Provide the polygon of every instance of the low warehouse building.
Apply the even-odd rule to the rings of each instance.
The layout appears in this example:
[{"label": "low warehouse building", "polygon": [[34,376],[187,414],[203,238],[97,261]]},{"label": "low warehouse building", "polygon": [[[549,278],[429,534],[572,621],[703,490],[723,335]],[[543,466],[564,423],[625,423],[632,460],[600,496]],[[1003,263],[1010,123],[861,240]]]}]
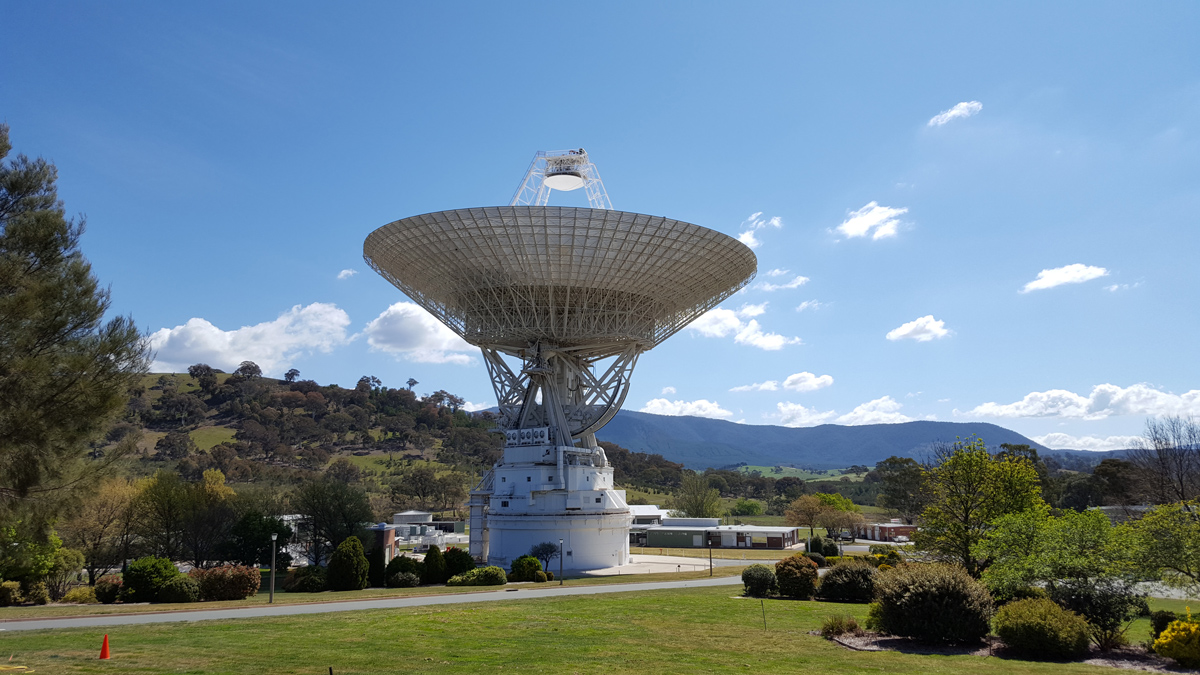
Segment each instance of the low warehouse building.
[{"label": "low warehouse building", "polygon": [[668,518],[663,519],[661,525],[635,526],[631,531],[631,544],[653,548],[753,548],[784,549],[792,547],[802,542],[798,527],[781,526],[719,525],[719,519]]}]

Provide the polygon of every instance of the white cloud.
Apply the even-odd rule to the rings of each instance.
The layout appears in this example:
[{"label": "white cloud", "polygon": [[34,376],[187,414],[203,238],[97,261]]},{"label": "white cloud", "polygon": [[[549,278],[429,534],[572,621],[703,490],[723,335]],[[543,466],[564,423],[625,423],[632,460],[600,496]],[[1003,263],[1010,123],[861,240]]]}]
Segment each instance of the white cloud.
[{"label": "white cloud", "polygon": [[337,278],[339,280],[344,280],[349,278],[357,274],[357,270],[351,269],[343,269],[338,273]]},{"label": "white cloud", "polygon": [[1114,292],[1128,290],[1141,286],[1142,282],[1139,281],[1132,284],[1113,284],[1105,287],[1105,291]]},{"label": "white cloud", "polygon": [[469,353],[476,350],[420,306],[410,302],[397,302],[389,307],[366,326],[365,330],[371,350],[391,353],[398,358],[424,363],[444,363],[467,364],[474,361]]},{"label": "white cloud", "polygon": [[738,240],[747,246],[753,249],[761,246],[761,241],[757,239],[755,232],[766,227],[772,227],[778,229],[782,227],[782,222],[780,217],[776,216],[765,220],[761,218],[762,212],[756,212],[750,216],[740,224],[739,229],[742,230],[738,236]]},{"label": "white cloud", "polygon": [[1051,433],[1043,436],[1035,436],[1030,438],[1040,444],[1052,449],[1064,449],[1098,451],[1126,449],[1136,447],[1142,438],[1138,436],[1127,436],[1117,435],[1105,437],[1087,436],[1073,436],[1063,433]]},{"label": "white cloud", "polygon": [[232,372],[243,360],[255,361],[267,375],[277,375],[290,366],[295,359],[313,351],[327,352],[350,341],[345,330],[351,321],[347,313],[332,303],[313,303],[307,306],[296,305],[272,321],[226,331],[201,318],[192,318],[184,324],[173,328],[162,328],[150,336],[151,347],[157,352],[152,369],[159,372],[184,372],[188,366],[198,363],[206,363],[216,368]]},{"label": "white cloud", "polygon": [[810,279],[803,276],[795,276],[791,281],[781,284],[774,284],[767,282],[759,283],[758,288],[765,291],[771,291],[787,289],[795,289],[807,283]]},{"label": "white cloud", "polygon": [[746,385],[735,386],[728,391],[732,392],[766,391],[777,391],[779,387],[779,382],[775,380],[768,380],[768,381]]},{"label": "white cloud", "polygon": [[649,401],[641,408],[639,412],[673,416],[692,416],[722,419],[731,417],[733,413],[720,407],[718,403],[702,399],[691,401],[673,401],[663,398],[657,398]]},{"label": "white cloud", "polygon": [[765,350],[772,351],[778,350],[787,345],[803,343],[798,337],[788,338],[778,334],[764,332],[756,320],[743,321],[738,312],[729,309],[717,308],[707,312],[691,323],[688,327],[706,337],[726,337],[732,334],[735,342],[752,346]]},{"label": "white cloud", "polygon": [[459,407],[466,412],[474,412],[488,409],[496,405],[493,403],[477,403],[466,401]]},{"label": "white cloud", "polygon": [[787,390],[802,392],[815,391],[832,385],[834,381],[832,377],[828,375],[817,376],[807,371],[789,375],[783,382],[783,388]]},{"label": "white cloud", "polygon": [[903,406],[888,395],[862,404],[848,413],[840,416],[834,411],[821,411],[788,402],[777,403],[780,423],[785,426],[794,427],[811,426],[828,423],[848,425],[887,424],[909,422],[913,419],[897,411]]},{"label": "white cloud", "polygon": [[1147,384],[1137,384],[1124,388],[1110,384],[1095,385],[1087,397],[1067,390],[1058,389],[1029,393],[1019,401],[1007,404],[988,402],[964,413],[954,411],[956,415],[1007,418],[1038,417],[1052,417],[1090,419],[1100,419],[1112,416],[1147,415],[1200,415],[1200,389],[1191,390],[1182,394],[1174,394],[1158,390]]},{"label": "white cloud", "polygon": [[661,395],[673,395],[677,393],[676,387],[671,386],[665,386],[661,391]]},{"label": "white cloud", "polygon": [[848,425],[886,424],[909,422],[913,419],[897,411],[903,406],[888,395],[859,405],[851,412],[837,418],[837,423]]},{"label": "white cloud", "polygon": [[959,102],[950,109],[942,112],[930,119],[928,123],[929,127],[941,126],[955,119],[963,118],[967,118],[981,111],[983,106],[977,101]]},{"label": "white cloud", "polygon": [[748,304],[742,305],[736,312],[741,318],[750,318],[764,314],[769,303],[765,302],[756,305]]},{"label": "white cloud", "polygon": [[897,217],[908,212],[907,208],[897,208],[881,206],[875,201],[871,201],[859,210],[850,212],[846,220],[835,229],[847,238],[864,237],[870,234],[872,239],[876,240],[896,235],[900,222]]},{"label": "white cloud", "polygon": [[[1043,270],[1039,272],[1036,279],[1027,283],[1019,292],[1026,293],[1035,290],[1049,289],[1061,285],[1075,283],[1081,283],[1109,275],[1105,268],[1076,263],[1057,268]],[[1108,290],[1116,290],[1112,288]]]},{"label": "white cloud", "polygon": [[773,277],[785,276],[785,275],[789,274],[789,270],[776,268],[765,273],[766,276]]},{"label": "white cloud", "polygon": [[803,302],[795,308],[795,311],[802,312],[810,309],[814,311],[826,306],[829,303],[822,303],[814,299],[815,300],[807,300]]},{"label": "white cloud", "polygon": [[933,315],[927,315],[904,324],[899,327],[888,332],[885,337],[889,340],[894,341],[905,339],[911,339],[921,342],[925,342],[946,337],[950,332],[945,326],[943,321],[934,319]]}]

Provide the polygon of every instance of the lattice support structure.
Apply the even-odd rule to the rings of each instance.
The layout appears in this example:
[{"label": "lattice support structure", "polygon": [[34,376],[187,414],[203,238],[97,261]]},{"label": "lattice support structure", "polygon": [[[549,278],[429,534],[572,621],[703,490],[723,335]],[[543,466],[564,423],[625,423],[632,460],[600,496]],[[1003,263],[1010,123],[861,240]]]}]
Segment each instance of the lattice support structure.
[{"label": "lattice support structure", "polygon": [[581,148],[577,150],[555,151],[538,151],[531,162],[525,176],[509,204],[513,206],[547,206],[552,189],[546,182],[547,176],[569,174],[578,176],[581,180],[590,205],[593,209],[613,209],[612,205],[595,164],[590,161],[586,152]]}]

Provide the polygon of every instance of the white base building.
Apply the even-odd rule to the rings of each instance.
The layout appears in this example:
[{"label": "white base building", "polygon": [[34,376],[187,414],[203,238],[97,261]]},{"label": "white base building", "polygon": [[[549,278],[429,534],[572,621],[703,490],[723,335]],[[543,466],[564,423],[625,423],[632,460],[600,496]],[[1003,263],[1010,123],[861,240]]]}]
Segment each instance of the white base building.
[{"label": "white base building", "polygon": [[[509,569],[513,560],[529,552],[532,546],[543,542],[562,543],[562,570],[581,571],[623,565],[629,562],[629,533],[632,517],[625,500],[625,491],[614,489],[613,472],[602,449],[532,444],[548,438],[547,429],[524,429],[511,433],[502,459],[470,495],[470,552],[479,561]],[[551,564],[551,571],[558,571],[556,561]]]}]

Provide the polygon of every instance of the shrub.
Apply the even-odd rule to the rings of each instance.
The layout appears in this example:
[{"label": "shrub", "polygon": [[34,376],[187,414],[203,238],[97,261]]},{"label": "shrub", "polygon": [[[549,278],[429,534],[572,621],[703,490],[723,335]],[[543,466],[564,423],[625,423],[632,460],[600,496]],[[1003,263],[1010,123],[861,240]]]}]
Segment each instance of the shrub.
[{"label": "shrub", "polygon": [[326,572],[326,582],[330,590],[337,591],[361,590],[367,587],[369,580],[369,563],[364,552],[361,542],[356,536],[350,536],[339,545],[331,557]]},{"label": "shrub", "polygon": [[384,562],[384,552],[382,548],[376,547],[371,550],[367,555],[369,567],[368,574],[368,582],[370,587],[383,587],[385,584],[386,572],[386,566]]},{"label": "shrub", "polygon": [[865,562],[847,561],[833,567],[820,581],[818,592],[823,599],[840,602],[870,602],[874,597],[877,572],[875,568]]},{"label": "shrub", "polygon": [[537,571],[542,571],[541,563],[538,559],[528,555],[523,555],[514,560],[511,567],[510,581],[533,581]]},{"label": "shrub", "polygon": [[50,603],[50,594],[48,589],[46,583],[39,581],[37,582],[31,582],[26,584],[23,590],[23,594],[26,602],[38,605],[45,605]]},{"label": "shrub", "polygon": [[262,575],[256,567],[229,565],[206,569],[194,569],[188,574],[199,583],[200,598],[205,601],[224,600],[240,600],[255,595],[260,587]]},{"label": "shrub", "polygon": [[154,556],[148,556],[136,560],[129,564],[124,574],[119,596],[121,602],[157,602],[157,593],[168,581],[182,575],[172,562],[165,558]]},{"label": "shrub", "polygon": [[889,564],[883,562],[877,569],[878,572],[883,572],[888,570],[893,569],[893,566]]},{"label": "shrub", "polygon": [[83,554],[79,551],[67,548],[61,548],[54,552],[49,570],[44,578],[50,598],[55,601],[59,601],[71,587],[78,578],[79,574],[85,563]]},{"label": "shrub", "polygon": [[467,551],[456,547],[448,547],[443,555],[447,578],[470,571],[477,568],[475,561]]},{"label": "shrub", "polygon": [[24,597],[21,591],[19,582],[13,581],[0,583],[0,606],[12,606],[20,604],[24,601]]},{"label": "shrub", "polygon": [[397,573],[406,573],[421,576],[423,563],[415,558],[404,555],[400,555],[393,558],[387,565],[385,572],[385,579]]},{"label": "shrub", "polygon": [[1200,624],[1191,621],[1189,616],[1189,620],[1182,621],[1178,620],[1172,622],[1164,629],[1159,637],[1153,642],[1152,647],[1155,652],[1162,656],[1173,659],[1183,667],[1192,668],[1200,667]]},{"label": "shrub", "polygon": [[864,625],[867,630],[874,631],[885,632],[882,626],[881,615],[882,610],[880,602],[873,602],[867,605],[867,614]]},{"label": "shrub", "polygon": [[111,575],[102,577],[98,579],[94,587],[94,593],[97,600],[104,604],[111,604],[116,602],[118,598],[122,583],[120,578]]},{"label": "shrub", "polygon": [[1151,625],[1151,642],[1158,639],[1167,626],[1178,619],[1178,615],[1172,611],[1166,610],[1156,610],[1150,615]]},{"label": "shrub", "polygon": [[409,588],[419,586],[421,581],[420,578],[415,574],[407,572],[396,572],[387,577],[385,583],[388,588]]},{"label": "shrub", "polygon": [[821,635],[827,639],[847,633],[854,633],[858,631],[859,627],[855,618],[847,615],[834,615],[823,620],[820,631]]},{"label": "shrub", "polygon": [[839,549],[836,541],[830,538],[823,538],[821,544],[821,553],[827,558],[839,555]]},{"label": "shrub", "polygon": [[1064,608],[1073,611],[1085,618],[1090,623],[1092,640],[1104,651],[1126,644],[1125,634],[1129,624],[1146,606],[1145,600],[1132,584],[1118,579],[1109,578],[1096,580],[1071,580],[1054,585],[1049,591],[1049,598]]},{"label": "shrub", "polygon": [[1032,587],[1018,587],[1014,588],[1010,587],[988,588],[991,595],[996,606],[999,607],[1014,601],[1030,599],[1045,599],[1050,597],[1044,588]]},{"label": "shrub", "polygon": [[541,570],[534,573],[534,577],[533,581],[536,583],[545,583],[549,580],[545,572]]},{"label": "shrub", "polygon": [[821,553],[809,552],[805,552],[803,556],[813,561],[820,568],[827,567],[827,562],[825,558]]},{"label": "shrub", "polygon": [[545,573],[547,577],[548,581],[552,581],[556,578],[555,577],[553,572],[549,570],[545,570]]},{"label": "shrub", "polygon": [[77,586],[67,591],[60,600],[61,603],[78,604],[95,604],[99,602],[96,595],[94,587],[88,586]]},{"label": "shrub", "polygon": [[762,564],[752,564],[743,571],[741,577],[743,582],[745,595],[756,597],[767,597],[777,592],[778,584],[774,571],[769,567]]},{"label": "shrub", "polygon": [[958,643],[977,641],[988,633],[993,607],[992,599],[983,585],[969,576],[961,567],[939,564],[921,564],[898,567],[875,578],[876,595],[879,605],[876,618],[878,629],[891,634],[929,642]]},{"label": "shrub", "polygon": [[869,547],[869,553],[873,555],[885,555],[896,550],[893,546],[886,544],[871,544]]},{"label": "shrub", "polygon": [[814,594],[818,578],[817,563],[807,557],[800,555],[794,555],[775,563],[775,574],[780,594],[792,598],[804,600],[810,599]]},{"label": "shrub", "polygon": [[439,549],[436,545],[432,545],[426,553],[422,567],[421,574],[421,580],[423,584],[439,584],[443,583],[448,579],[444,557]]},{"label": "shrub", "polygon": [[474,586],[503,585],[507,583],[507,577],[503,569],[495,566],[477,568],[450,578],[447,582],[447,586]]},{"label": "shrub", "polygon": [[179,575],[168,580],[159,588],[156,598],[156,602],[173,603],[186,603],[195,602],[200,599],[200,587],[198,582],[192,577],[185,575]]},{"label": "shrub", "polygon": [[286,592],[305,593],[314,593],[326,590],[326,574],[324,569],[315,565],[311,565],[294,569],[288,573],[281,586]]},{"label": "shrub", "polygon": [[1031,598],[1013,601],[1000,608],[994,620],[995,632],[1008,648],[1026,657],[1058,659],[1074,658],[1087,652],[1089,640],[1089,627],[1085,619],[1074,613],[1063,609],[1049,599]]}]

